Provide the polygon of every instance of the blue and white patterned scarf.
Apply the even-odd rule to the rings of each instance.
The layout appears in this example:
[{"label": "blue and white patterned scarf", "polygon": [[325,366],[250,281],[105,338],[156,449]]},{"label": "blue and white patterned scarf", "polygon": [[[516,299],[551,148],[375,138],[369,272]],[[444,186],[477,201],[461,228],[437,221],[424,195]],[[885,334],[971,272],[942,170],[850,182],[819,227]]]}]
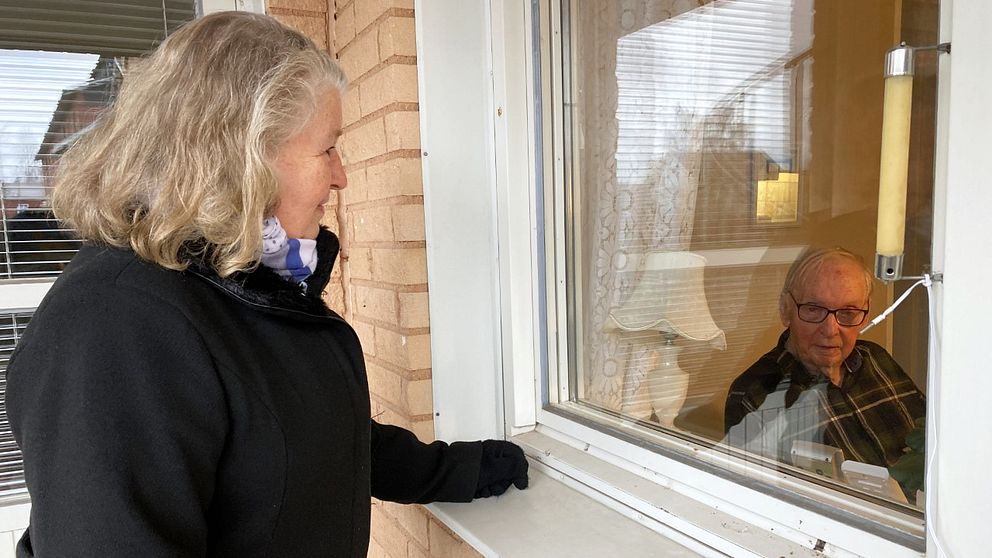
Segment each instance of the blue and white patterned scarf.
[{"label": "blue and white patterned scarf", "polygon": [[286,279],[302,284],[315,271],[317,262],[316,240],[288,238],[286,233],[277,217],[273,216],[263,221],[263,249],[261,259],[261,263]]}]

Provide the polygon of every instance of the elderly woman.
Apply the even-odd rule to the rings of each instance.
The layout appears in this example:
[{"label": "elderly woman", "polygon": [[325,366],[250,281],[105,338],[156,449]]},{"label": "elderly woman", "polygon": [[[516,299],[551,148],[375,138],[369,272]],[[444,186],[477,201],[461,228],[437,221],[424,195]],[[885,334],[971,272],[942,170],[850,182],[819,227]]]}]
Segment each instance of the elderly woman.
[{"label": "elderly woman", "polygon": [[339,245],[333,234],[319,225],[329,195],[348,184],[336,146],[342,131],[341,99],[347,80],[335,62],[304,36],[266,16],[226,12],[199,19],[171,36],[152,55],[131,65],[117,102],[62,160],[53,202],[58,216],[88,241],[53,287],[33,319],[9,365],[7,407],[14,433],[23,451],[27,484],[32,498],[31,524],[18,545],[18,556],[255,556],[334,557],[367,555],[371,496],[397,502],[466,501],[527,485],[527,463],[518,447],[503,441],[422,444],[408,431],[372,421],[362,350],[354,330],[321,300]]}]

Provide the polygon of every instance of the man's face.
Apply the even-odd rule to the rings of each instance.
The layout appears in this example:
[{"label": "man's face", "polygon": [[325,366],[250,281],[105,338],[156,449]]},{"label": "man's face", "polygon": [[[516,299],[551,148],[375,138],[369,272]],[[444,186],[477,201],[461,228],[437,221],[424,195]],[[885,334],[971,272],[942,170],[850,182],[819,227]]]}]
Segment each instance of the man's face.
[{"label": "man's face", "polygon": [[[824,371],[831,368],[837,368],[853,351],[860,327],[847,327],[838,325],[834,314],[830,314],[820,323],[809,323],[799,319],[796,305],[790,301],[782,317],[783,324],[790,330],[789,348],[795,356],[809,368]],[[828,259],[817,269],[808,271],[793,288],[793,295],[798,304],[813,304],[830,309],[853,308],[864,309],[868,308],[868,294],[863,272],[855,262],[843,259]]]}]

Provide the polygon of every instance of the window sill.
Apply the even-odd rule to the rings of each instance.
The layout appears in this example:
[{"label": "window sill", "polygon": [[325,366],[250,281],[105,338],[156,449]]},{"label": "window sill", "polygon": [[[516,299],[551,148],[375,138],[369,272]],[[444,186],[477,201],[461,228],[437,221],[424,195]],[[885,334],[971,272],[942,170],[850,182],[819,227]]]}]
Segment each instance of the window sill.
[{"label": "window sill", "polygon": [[531,464],[531,486],[525,491],[511,490],[502,497],[481,500],[468,504],[434,504],[428,507],[438,518],[484,556],[508,558],[530,556],[771,556],[814,557],[822,554],[691,499],[539,432],[534,431],[512,438],[525,449]]},{"label": "window sill", "polygon": [[542,556],[623,556],[627,557],[654,556],[690,557],[703,556],[650,529],[567,486],[554,471],[550,471],[534,462],[532,457],[530,485],[524,492],[512,488],[501,497],[478,500],[468,504],[440,503],[427,506],[436,517],[484,556],[506,558]]}]

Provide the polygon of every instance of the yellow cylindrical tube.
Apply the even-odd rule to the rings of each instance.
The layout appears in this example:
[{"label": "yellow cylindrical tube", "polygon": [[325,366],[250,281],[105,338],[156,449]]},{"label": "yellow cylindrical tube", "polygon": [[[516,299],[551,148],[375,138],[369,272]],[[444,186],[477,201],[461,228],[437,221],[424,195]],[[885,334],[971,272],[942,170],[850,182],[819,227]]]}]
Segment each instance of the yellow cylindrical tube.
[{"label": "yellow cylindrical tube", "polygon": [[904,250],[905,217],[909,151],[911,110],[913,79],[913,75],[901,75],[885,78],[881,150],[876,251],[880,256],[897,256],[902,254]]}]

